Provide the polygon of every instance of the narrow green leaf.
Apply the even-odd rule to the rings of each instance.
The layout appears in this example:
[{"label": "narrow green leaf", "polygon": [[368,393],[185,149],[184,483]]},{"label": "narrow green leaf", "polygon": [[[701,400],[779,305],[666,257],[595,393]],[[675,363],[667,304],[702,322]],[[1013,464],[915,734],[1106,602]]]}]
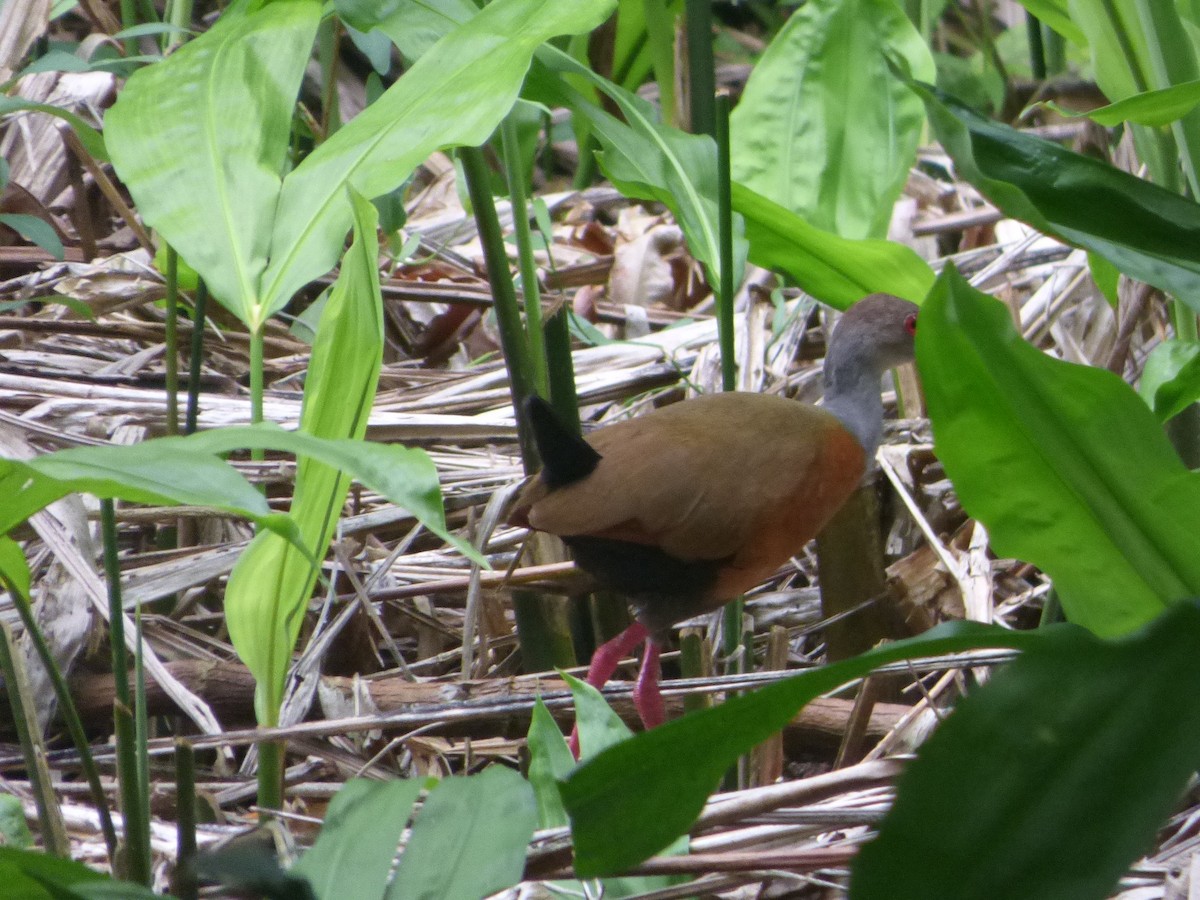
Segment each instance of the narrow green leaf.
[{"label": "narrow green leaf", "polygon": [[536,824],[536,806],[530,785],[517,773],[499,766],[492,766],[481,773],[466,778],[453,777],[442,780],[431,793],[416,816],[411,835],[385,897],[389,900],[408,900],[412,898],[438,898],[442,900],[478,900],[519,883],[523,872],[526,848]]},{"label": "narrow green leaf", "polygon": [[795,214],[737,182],[732,185],[732,205],[744,218],[749,247],[749,259],[757,265],[785,274],[808,293],[827,303],[843,309],[870,293],[885,291],[919,303],[934,283],[935,277],[928,265],[911,249],[899,243],[879,240],[849,240],[814,227]]},{"label": "narrow green leaf", "polygon": [[385,94],[313,152],[286,180],[271,238],[272,260],[263,278],[263,297],[267,313],[280,308],[299,287],[332,268],[352,217],[345,191],[347,182],[366,197],[376,197],[398,186],[433,150],[454,145],[476,145],[485,141],[515,101],[534,49],[555,35],[585,33],[603,22],[613,7],[612,0],[495,0],[469,21],[445,35],[400,78]]},{"label": "narrow green leaf", "polygon": [[[260,6],[243,1],[226,11],[211,30],[185,45],[167,59],[134,72],[104,120],[107,142],[116,170],[129,189],[143,218],[203,277],[213,295],[253,330],[263,323],[271,310],[263,310],[258,286],[272,250],[271,241],[291,130],[292,111],[308,59],[322,7],[318,0],[297,0]],[[327,250],[336,253],[349,226],[349,208],[343,226]]]},{"label": "narrow green leaf", "polygon": [[1139,393],[1151,408],[1159,420],[1164,422],[1179,414],[1191,404],[1200,399],[1200,343],[1192,341],[1170,340],[1159,344],[1147,358],[1139,386]]},{"label": "narrow green leaf", "polygon": [[1087,41],[1083,33],[1071,18],[1068,0],[1020,0],[1023,6],[1037,17],[1040,21],[1048,26],[1078,47],[1087,47]]},{"label": "narrow green leaf", "polygon": [[9,896],[34,900],[70,898],[120,898],[130,900],[151,900],[159,896],[147,888],[128,882],[119,882],[78,862],[47,855],[43,852],[0,847],[0,880]]},{"label": "narrow green leaf", "polygon": [[566,777],[576,764],[565,739],[540,697],[536,701],[527,738],[530,760],[528,770],[528,780],[533,790],[538,813],[538,828],[543,829],[568,825],[568,818],[560,797],[557,781]]},{"label": "narrow green leaf", "polygon": [[1158,90],[1144,92],[1090,111],[1078,112],[1062,108],[1056,104],[1050,104],[1055,111],[1061,115],[1073,118],[1085,117],[1107,127],[1114,127],[1125,122],[1157,127],[1167,125],[1185,115],[1200,105],[1200,81],[1192,81]]},{"label": "narrow green leaf", "polygon": [[[23,550],[17,542],[5,535],[0,535],[0,579],[4,583],[5,590],[22,598],[30,596],[31,574]],[[21,602],[18,598],[15,602]]]},{"label": "narrow green leaf", "polygon": [[379,898],[383,895],[402,833],[412,815],[413,805],[429,780],[417,778],[386,781],[351,779],[339,790],[330,805],[316,842],[288,872],[307,879],[319,900],[339,900],[343,898]]},{"label": "narrow green leaf", "polygon": [[916,78],[932,82],[936,71],[927,45],[895,0],[810,0],[792,14],[753,69],[743,95],[731,117],[732,178],[823,229],[846,238],[885,238],[895,200],[905,184],[924,125],[924,110],[901,81],[890,74],[886,56],[900,55]]},{"label": "narrow green leaf", "polygon": [[1022,633],[960,621],[938,627],[918,637],[881,647],[855,658],[808,671],[642,733],[607,750],[575,770],[561,786],[563,801],[571,818],[576,856],[575,869],[583,878],[624,871],[664,848],[690,828],[710,794],[734,760],[777,732],[809,701],[873,670],[880,665],[901,660],[982,648],[1024,648],[1038,639],[1037,633]]},{"label": "narrow green leaf", "polygon": [[1121,635],[1150,621],[1170,602],[1200,594],[1200,560],[1194,536],[1200,532],[1200,479],[1183,466],[1155,418],[1127,384],[1108,371],[1056,361],[1021,340],[1004,305],[975,291],[952,269],[943,275],[923,306],[916,348],[938,452],[968,512],[987,525],[995,551],[1033,562],[1052,576],[1068,619],[1103,636]]},{"label": "narrow green leaf", "polygon": [[1111,895],[1125,869],[1149,846],[1200,762],[1200,669],[1195,664],[1195,648],[1200,642],[1200,610],[1194,601],[1176,605],[1147,629],[1121,642],[1105,643],[1071,626],[1051,629],[1019,658],[966,698],[919,752],[899,781],[896,803],[881,826],[879,837],[865,846],[854,866],[850,897],[898,900],[1098,900]]},{"label": "narrow green leaf", "polygon": [[74,113],[52,105],[30,101],[22,98],[3,96],[0,100],[0,115],[5,115],[24,110],[39,112],[54,116],[61,119],[70,125],[90,155],[100,162],[108,162],[109,159],[104,140],[99,132]]},{"label": "narrow green leaf", "polygon": [[924,100],[938,138],[954,160],[960,173],[1009,216],[1105,257],[1127,275],[1157,286],[1200,310],[1200,205],[1096,160],[988,120],[932,87],[913,83],[912,87]]},{"label": "narrow green leaf", "polygon": [[61,261],[64,257],[65,251],[62,243],[54,229],[50,224],[35,215],[4,213],[0,215],[0,222],[16,231],[24,238],[52,255],[56,259]]},{"label": "narrow green leaf", "polygon": [[566,673],[561,674],[572,692],[580,741],[581,758],[585,761],[595,757],[608,748],[629,739],[632,733],[621,718],[612,710],[598,689],[587,683]]}]

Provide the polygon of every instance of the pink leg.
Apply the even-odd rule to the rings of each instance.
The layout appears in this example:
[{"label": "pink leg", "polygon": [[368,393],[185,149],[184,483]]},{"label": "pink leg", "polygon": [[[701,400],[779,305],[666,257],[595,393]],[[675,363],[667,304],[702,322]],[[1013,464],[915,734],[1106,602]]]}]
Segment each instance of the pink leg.
[{"label": "pink leg", "polygon": [[[615,637],[606,642],[594,651],[585,680],[588,684],[600,690],[613,675],[622,660],[631,653],[636,646],[644,641],[649,643],[648,630],[639,622],[635,622]],[[579,733],[576,725],[567,741],[574,757],[579,759]]]},{"label": "pink leg", "polygon": [[647,636],[644,647],[643,658],[633,693],[635,706],[643,723],[647,729],[655,728],[663,723],[666,719],[664,702],[660,689],[661,666],[660,659],[660,645],[652,638]]}]

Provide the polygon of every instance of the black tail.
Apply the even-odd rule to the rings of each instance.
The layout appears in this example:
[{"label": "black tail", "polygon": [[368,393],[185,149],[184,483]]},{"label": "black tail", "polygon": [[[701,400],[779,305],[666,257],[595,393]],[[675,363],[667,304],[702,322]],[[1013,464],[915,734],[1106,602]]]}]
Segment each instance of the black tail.
[{"label": "black tail", "polygon": [[525,409],[533,430],[534,439],[543,465],[542,477],[547,487],[553,489],[568,485],[584,478],[596,469],[601,457],[588,443],[565,427],[549,403],[536,395],[531,395],[526,399]]}]

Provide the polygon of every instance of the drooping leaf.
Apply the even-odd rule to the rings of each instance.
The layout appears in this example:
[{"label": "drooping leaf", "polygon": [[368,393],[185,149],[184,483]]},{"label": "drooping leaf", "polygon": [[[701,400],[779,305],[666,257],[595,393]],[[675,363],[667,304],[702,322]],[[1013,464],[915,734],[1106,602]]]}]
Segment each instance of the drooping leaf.
[{"label": "drooping leaf", "polygon": [[1039,639],[1036,633],[1021,633],[964,622],[941,625],[923,635],[891,644],[856,657],[806,672],[670,722],[614,746],[579,767],[560,785],[563,801],[570,816],[575,847],[575,871],[583,878],[619,872],[639,863],[687,832],[727,769],[740,756],[780,730],[809,701],[889,662],[971,649],[1003,647],[1022,648]]},{"label": "drooping leaf", "polygon": [[25,110],[44,113],[61,119],[70,125],[89,154],[99,162],[108,162],[109,158],[102,135],[73,112],[52,105],[31,101],[18,97],[2,96],[0,100],[0,116]]},{"label": "drooping leaf", "polygon": [[1139,392],[1158,418],[1164,422],[1179,414],[1192,403],[1200,399],[1200,343],[1192,341],[1170,340],[1161,343],[1152,351],[1146,361],[1139,386]]},{"label": "drooping leaf", "polygon": [[986,119],[928,85],[912,85],[924,101],[938,138],[954,159],[958,172],[1007,214],[1049,234],[1103,256],[1129,276],[1154,285],[1200,309],[1200,205],[1100,162]]},{"label": "drooping leaf", "polygon": [[526,848],[536,825],[536,806],[530,786],[517,772],[493,765],[475,776],[444,778],[430,794],[414,820],[412,834],[405,847],[394,878],[385,895],[386,900],[407,900],[411,898],[444,898],[448,900],[473,900],[505,889],[519,882],[523,873]]},{"label": "drooping leaf", "polygon": [[289,871],[291,875],[306,878],[318,900],[337,900],[341,898],[379,898],[383,895],[403,830],[409,823],[417,797],[432,781],[415,778],[386,781],[351,779],[338,791],[330,805],[316,842]]},{"label": "drooping leaf", "polygon": [[1200,761],[1200,669],[1195,664],[1195,648],[1200,641],[1200,610],[1194,602],[1180,603],[1142,632],[1116,643],[1105,643],[1070,625],[1051,629],[1019,658],[965,698],[921,750],[899,781],[896,802],[880,827],[879,837],[864,847],[853,868],[850,897],[898,900],[1099,900],[1112,894],[1122,873],[1152,842]]},{"label": "drooping leaf", "polygon": [[744,218],[749,247],[749,259],[757,265],[785,274],[807,292],[827,303],[843,309],[870,293],[885,291],[919,303],[934,283],[934,274],[927,264],[910,248],[895,242],[879,240],[849,240],[814,227],[795,214],[736,182],[732,186],[732,205]]},{"label": "drooping leaf", "polygon": [[83,900],[106,897],[116,900],[152,900],[158,895],[147,888],[128,882],[119,882],[78,862],[57,857],[38,851],[0,847],[0,882],[9,896],[23,900],[60,900],[64,898],[79,898]]},{"label": "drooping leaf", "polygon": [[[230,7],[208,32],[183,46],[168,58],[134,73],[105,117],[106,140],[116,170],[129,189],[143,218],[204,278],[212,294],[253,330],[270,315],[261,302],[259,283],[272,251],[271,238],[291,131],[292,112],[316,31],[322,5],[314,0],[297,0],[253,8],[247,1]],[[331,249],[336,251],[350,225],[347,220]]]},{"label": "drooping leaf", "polygon": [[794,11],[753,69],[743,95],[731,117],[731,164],[732,178],[800,216],[814,226],[846,238],[885,238],[894,203],[908,177],[924,123],[924,112],[919,101],[889,71],[886,55],[902,56],[913,76],[926,81],[934,80],[934,64],[928,48],[906,14],[894,0],[810,0]]},{"label": "drooping leaf", "polygon": [[1077,118],[1085,117],[1107,127],[1114,127],[1125,122],[1157,127],[1167,125],[1183,116],[1200,105],[1200,81],[1191,81],[1163,89],[1144,92],[1093,110],[1076,112],[1054,105],[1055,111],[1061,115]]},{"label": "drooping leaf", "polygon": [[1194,536],[1200,532],[1200,477],[1185,469],[1153,415],[1127,384],[1108,371],[1056,361],[1019,339],[1004,305],[975,291],[952,269],[943,275],[923,306],[916,350],[938,451],[967,511],[987,525],[995,551],[1033,562],[1052,576],[1068,619],[1103,636],[1120,635],[1148,623],[1172,601],[1200,595],[1200,560]]},{"label": "drooping leaf", "polygon": [[267,311],[279,309],[299,287],[332,268],[352,217],[345,189],[347,182],[369,199],[394,189],[434,150],[453,145],[476,145],[485,141],[515,101],[534,50],[554,35],[584,33],[599,25],[612,12],[613,0],[495,0],[467,22],[446,34],[374,103],[320,146],[285,181],[271,243],[273,256],[264,277],[262,294]]},{"label": "drooping leaf", "polygon": [[0,217],[0,223],[5,225],[17,232],[24,238],[44,250],[56,259],[63,260],[65,252],[62,242],[52,226],[42,219],[34,215],[3,213]]},{"label": "drooping leaf", "polygon": [[[604,149],[598,158],[605,175],[626,196],[661,202],[668,207],[683,230],[693,256],[704,265],[709,283],[715,288],[720,282],[720,273],[717,214],[717,159],[715,142],[707,135],[691,135],[661,123],[655,110],[647,101],[601,77],[554,47],[543,47],[537,57],[547,71],[581,78],[609,96],[620,109],[625,122],[609,114],[563,83],[546,76],[539,83],[544,89],[571,106],[576,115],[586,117]],[[733,216],[733,283],[740,284],[747,252],[740,216]]]}]

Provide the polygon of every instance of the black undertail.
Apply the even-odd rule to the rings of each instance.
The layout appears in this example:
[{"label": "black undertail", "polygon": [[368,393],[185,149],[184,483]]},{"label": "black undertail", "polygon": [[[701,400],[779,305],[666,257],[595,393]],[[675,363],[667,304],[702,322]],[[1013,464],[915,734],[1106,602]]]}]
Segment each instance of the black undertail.
[{"label": "black undertail", "polygon": [[549,490],[560,488],[585,478],[595,470],[601,459],[601,455],[579,436],[574,433],[563,424],[549,403],[537,395],[530,395],[526,401],[526,411],[533,430],[534,440],[543,465],[542,478]]},{"label": "black undertail", "polygon": [[657,547],[619,540],[582,535],[564,536],[563,541],[571,550],[577,565],[607,587],[627,596],[641,621],[653,632],[658,632],[678,622],[709,610],[702,602],[713,588],[724,560],[682,560]]}]

